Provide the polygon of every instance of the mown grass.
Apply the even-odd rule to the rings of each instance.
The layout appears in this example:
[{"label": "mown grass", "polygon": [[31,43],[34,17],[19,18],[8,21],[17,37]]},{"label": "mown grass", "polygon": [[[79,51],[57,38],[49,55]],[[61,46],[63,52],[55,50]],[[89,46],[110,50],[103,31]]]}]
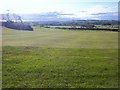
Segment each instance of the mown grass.
[{"label": "mown grass", "polygon": [[110,48],[118,48],[118,32],[100,31],[91,31],[93,30],[88,31],[66,30],[60,30],[45,28],[35,27],[33,32],[27,31],[10,30],[10,29],[3,28],[3,45],[6,46],[34,46],[39,47],[60,48],[102,48],[100,49],[106,48],[112,49]]},{"label": "mown grass", "polygon": [[51,88],[61,88],[65,87],[72,88],[117,88],[118,86],[118,34],[117,32],[101,31],[76,31],[58,30],[36,27],[34,27],[35,31],[34,32],[24,31],[10,30],[12,29],[3,28],[3,47],[2,66],[3,70],[2,74],[3,74],[2,80],[3,78],[3,82],[2,84],[3,88]]},{"label": "mown grass", "polygon": [[14,47],[8,46],[10,47],[5,46],[7,47],[3,47],[3,86],[4,88],[25,87],[41,88],[41,87],[45,88],[52,87],[58,88],[67,87],[71,88],[75,87],[84,88],[117,88],[118,82],[117,84],[118,78],[118,70],[117,66],[118,62],[117,50],[113,49],[78,49],[68,48],[64,49],[60,48],[50,48],[30,47]]}]

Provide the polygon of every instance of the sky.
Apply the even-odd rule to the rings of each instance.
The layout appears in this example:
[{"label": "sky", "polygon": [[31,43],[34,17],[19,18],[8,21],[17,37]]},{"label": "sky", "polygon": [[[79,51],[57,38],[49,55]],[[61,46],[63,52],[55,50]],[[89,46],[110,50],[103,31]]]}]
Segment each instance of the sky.
[{"label": "sky", "polygon": [[117,19],[118,7],[118,1],[120,0],[99,0],[99,3],[98,0],[0,0],[0,13],[7,13],[6,9],[7,10],[11,10],[8,12],[12,13],[21,14],[44,14],[48,12],[57,12],[63,14],[67,14],[65,15],[61,15],[58,17],[74,18],[87,19],[91,18],[93,19],[97,19],[108,18],[107,16],[112,19]]}]

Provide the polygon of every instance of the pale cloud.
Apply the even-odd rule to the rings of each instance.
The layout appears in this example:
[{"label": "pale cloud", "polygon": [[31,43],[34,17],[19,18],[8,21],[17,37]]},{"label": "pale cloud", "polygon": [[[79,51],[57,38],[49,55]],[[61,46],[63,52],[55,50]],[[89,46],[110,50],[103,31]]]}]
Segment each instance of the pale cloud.
[{"label": "pale cloud", "polygon": [[[99,19],[100,14],[98,16],[94,14],[103,13],[111,12],[117,12],[118,8],[117,4],[115,5],[116,4],[112,5],[114,4],[109,4],[110,1],[111,2],[117,2],[120,0],[109,0],[109,1],[107,0],[101,0],[98,2],[104,2],[102,3],[92,4],[90,3],[90,4],[87,2],[97,2],[99,1],[97,0],[0,0],[0,4],[1,8],[0,9],[0,13],[6,13],[6,10],[9,9],[11,13],[22,14],[26,14],[35,13],[39,14],[43,13],[43,14],[47,12],[56,12],[64,14],[67,14],[65,15],[58,15],[58,17],[74,18],[87,19]],[[107,16],[111,15],[111,17],[114,16],[114,17],[118,15],[114,14],[116,13],[112,14],[108,13]],[[84,2],[86,3],[81,3]],[[105,3],[107,2],[108,2],[108,3]],[[102,14],[101,16],[103,16]],[[89,4],[86,4],[87,3]]]},{"label": "pale cloud", "polygon": [[[58,11],[60,12],[73,13],[71,12],[75,13],[80,10],[82,5],[80,4],[83,2],[87,3],[90,2],[97,2],[99,1],[97,0],[0,0],[0,13],[4,13],[5,11],[5,10],[9,9],[11,12],[18,13],[36,13],[47,12],[51,12]],[[92,12],[97,12],[98,8],[101,9],[99,10],[105,9],[100,6],[96,6],[95,8],[97,9],[94,9],[94,7],[90,9],[88,10]],[[98,2],[114,2],[118,2],[118,0],[109,0],[109,1],[107,0],[101,0]],[[84,4],[86,8],[87,6],[88,8],[88,6]]]},{"label": "pale cloud", "polygon": [[113,15],[114,19],[116,17],[117,19],[117,14],[118,14],[117,10],[117,6],[111,7],[100,5],[94,5],[96,6],[92,6],[81,11],[76,12],[73,16],[68,16],[66,17],[74,18],[87,19],[101,19],[100,15],[101,16],[103,17],[103,16],[107,17],[111,16],[112,17]]}]

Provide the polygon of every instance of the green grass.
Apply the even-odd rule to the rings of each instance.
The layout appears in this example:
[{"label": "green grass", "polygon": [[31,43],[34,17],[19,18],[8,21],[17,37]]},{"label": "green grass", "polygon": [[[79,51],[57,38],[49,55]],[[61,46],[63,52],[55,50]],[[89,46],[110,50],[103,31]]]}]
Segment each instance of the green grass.
[{"label": "green grass", "polygon": [[3,30],[3,45],[6,46],[33,46],[40,47],[61,48],[102,48],[100,49],[106,48],[112,49],[110,48],[118,48],[118,32],[100,31],[83,31],[61,30],[56,30],[47,28],[43,28],[35,27],[35,31],[34,32],[26,31],[11,30],[7,29]]},{"label": "green grass", "polygon": [[24,31],[10,30],[12,29],[3,28],[3,59],[2,63],[3,73],[2,71],[3,77],[2,76],[3,81],[2,84],[3,88],[57,88],[61,88],[65,87],[72,88],[117,88],[118,86],[118,45],[117,47],[118,41],[118,33],[116,32],[100,31],[77,31],[57,30],[44,28],[34,27],[35,31],[34,32]]},{"label": "green grass", "polygon": [[117,77],[118,73],[117,69],[117,50],[112,49],[110,50],[102,49],[104,50],[98,49],[72,49],[65,48],[67,49],[57,48],[53,48],[23,47],[4,47],[3,50],[3,87],[7,88],[10,87],[31,87],[35,88],[44,87],[42,88],[49,87],[69,87],[92,88],[116,88],[117,86]]},{"label": "green grass", "polygon": [[[0,51],[0,90],[2,87],[2,53],[1,48]],[[1,46],[0,49],[1,47],[2,48]]]}]

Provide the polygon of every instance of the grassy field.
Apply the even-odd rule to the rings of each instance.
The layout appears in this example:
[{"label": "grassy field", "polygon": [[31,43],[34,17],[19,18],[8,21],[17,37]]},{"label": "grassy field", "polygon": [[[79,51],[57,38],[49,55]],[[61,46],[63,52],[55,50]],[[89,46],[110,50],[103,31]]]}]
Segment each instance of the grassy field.
[{"label": "grassy field", "polygon": [[117,49],[118,47],[118,34],[117,32],[99,31],[91,31],[93,30],[87,31],[80,31],[74,30],[76,31],[68,30],[61,30],[45,28],[35,27],[35,31],[34,32],[26,31],[11,30],[5,29],[3,32],[3,45],[6,46],[29,46],[40,47],[61,48],[97,48],[106,49],[106,48],[113,49],[111,48]]},{"label": "grassy field", "polygon": [[46,88],[50,87],[59,88],[65,87],[72,88],[78,88],[76,87],[83,88],[117,88],[118,86],[118,49],[118,34],[117,32],[101,31],[85,31],[57,30],[46,28],[34,27],[35,31],[34,32],[26,31],[22,31],[12,30],[5,28],[3,28],[3,62],[2,60],[3,68],[3,88],[11,88],[18,87],[27,88],[25,87],[34,88]]}]

